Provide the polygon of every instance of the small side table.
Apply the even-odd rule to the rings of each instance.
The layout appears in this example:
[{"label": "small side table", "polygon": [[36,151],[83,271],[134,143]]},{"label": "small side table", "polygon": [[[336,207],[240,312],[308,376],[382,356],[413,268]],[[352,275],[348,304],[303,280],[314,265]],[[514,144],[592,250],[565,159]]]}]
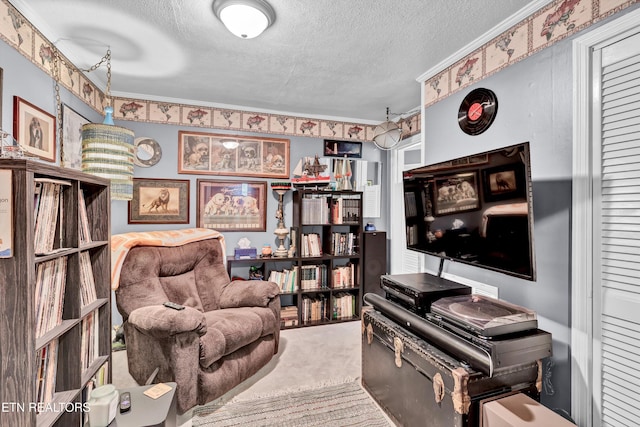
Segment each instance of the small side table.
[{"label": "small side table", "polygon": [[144,392],[155,384],[122,389],[118,389],[119,393],[125,392],[129,392],[131,397],[131,408],[128,412],[121,414],[118,410],[115,420],[108,427],[176,427],[176,404],[175,395],[177,383],[173,382],[167,382],[166,384],[172,387],[172,390],[166,393],[157,399],[153,399],[143,394]]}]

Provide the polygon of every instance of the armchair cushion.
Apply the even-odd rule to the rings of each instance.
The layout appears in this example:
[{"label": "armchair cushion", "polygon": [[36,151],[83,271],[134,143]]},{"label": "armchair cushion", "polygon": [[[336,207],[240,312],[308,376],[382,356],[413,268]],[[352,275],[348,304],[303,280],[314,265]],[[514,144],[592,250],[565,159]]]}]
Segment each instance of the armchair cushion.
[{"label": "armchair cushion", "polygon": [[199,335],[204,335],[207,330],[207,324],[203,313],[191,307],[186,307],[182,310],[176,310],[160,305],[152,305],[138,308],[131,312],[128,320],[130,324],[143,333],[156,338],[165,338],[174,335],[186,332],[195,332]]},{"label": "armchair cushion", "polygon": [[272,334],[276,323],[273,311],[267,308],[248,309],[244,308],[231,308],[211,311],[204,314],[207,325],[207,333],[200,340],[200,365],[205,369],[221,358],[232,353],[266,335]]},{"label": "armchair cushion", "polygon": [[253,307],[266,307],[269,302],[278,295],[280,291],[278,286],[272,282],[261,282],[253,281],[237,280],[228,284],[221,293],[219,302],[220,308]]}]

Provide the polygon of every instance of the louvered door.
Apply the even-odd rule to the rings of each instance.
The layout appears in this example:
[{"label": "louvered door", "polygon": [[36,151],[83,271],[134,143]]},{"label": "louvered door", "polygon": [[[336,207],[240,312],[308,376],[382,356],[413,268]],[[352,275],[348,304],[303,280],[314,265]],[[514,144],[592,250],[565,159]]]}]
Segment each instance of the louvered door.
[{"label": "louvered door", "polygon": [[594,394],[601,396],[595,406],[594,419],[606,426],[640,426],[640,107],[640,33],[594,52],[594,73],[600,76],[601,102],[601,145],[594,144],[594,169],[600,168],[601,177],[594,185],[594,274]]}]

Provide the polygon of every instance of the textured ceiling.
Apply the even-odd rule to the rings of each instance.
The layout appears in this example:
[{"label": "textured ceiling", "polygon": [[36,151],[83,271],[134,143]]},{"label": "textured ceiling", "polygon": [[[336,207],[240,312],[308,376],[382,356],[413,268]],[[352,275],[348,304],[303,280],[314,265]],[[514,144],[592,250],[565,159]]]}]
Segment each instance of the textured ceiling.
[{"label": "textured ceiling", "polygon": [[[105,53],[108,45],[112,51],[112,95],[205,105],[228,106],[249,110],[291,113],[316,117],[322,116],[377,121],[384,120],[387,105],[393,113],[407,111],[420,106],[420,85],[415,79],[454,53],[473,42],[519,10],[534,2],[526,0],[269,0],[276,13],[276,23],[257,38],[245,41],[230,34],[213,14],[210,0],[9,0],[79,68],[93,66]],[[104,89],[105,75],[103,68],[88,76]]]}]

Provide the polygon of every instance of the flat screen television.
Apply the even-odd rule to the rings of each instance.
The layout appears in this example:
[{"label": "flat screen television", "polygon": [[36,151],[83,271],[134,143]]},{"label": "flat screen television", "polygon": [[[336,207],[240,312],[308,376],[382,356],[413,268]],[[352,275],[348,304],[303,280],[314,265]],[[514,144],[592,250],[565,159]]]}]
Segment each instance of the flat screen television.
[{"label": "flat screen television", "polygon": [[536,280],[533,234],[533,218],[529,142],[519,144],[467,156],[440,163],[414,168],[403,173],[406,236],[407,248],[441,258],[485,268],[529,280]]}]

